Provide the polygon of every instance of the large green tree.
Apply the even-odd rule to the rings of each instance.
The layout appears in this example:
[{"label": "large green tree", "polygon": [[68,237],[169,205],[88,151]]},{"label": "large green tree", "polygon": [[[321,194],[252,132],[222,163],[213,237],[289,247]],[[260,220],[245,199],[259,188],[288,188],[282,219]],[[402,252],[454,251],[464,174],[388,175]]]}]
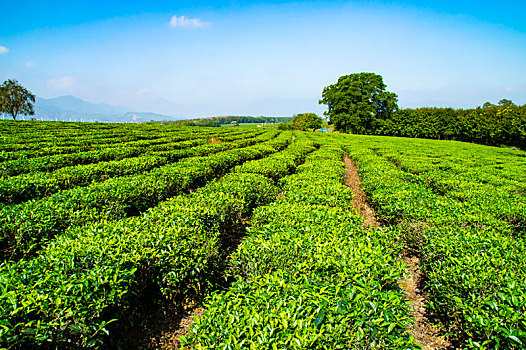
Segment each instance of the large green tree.
[{"label": "large green tree", "polygon": [[34,115],[34,110],[35,96],[29,91],[22,86],[15,79],[8,79],[0,87],[0,114],[9,114],[15,121],[18,115]]},{"label": "large green tree", "polygon": [[324,113],[338,131],[355,133],[360,134],[374,134],[380,129],[386,120],[390,118],[391,114],[398,110],[397,101],[397,94],[385,90],[386,86],[383,82],[382,76],[372,73],[356,73],[348,75],[341,76],[336,84],[330,85],[323,89],[322,98],[319,103],[328,105],[328,111]]}]

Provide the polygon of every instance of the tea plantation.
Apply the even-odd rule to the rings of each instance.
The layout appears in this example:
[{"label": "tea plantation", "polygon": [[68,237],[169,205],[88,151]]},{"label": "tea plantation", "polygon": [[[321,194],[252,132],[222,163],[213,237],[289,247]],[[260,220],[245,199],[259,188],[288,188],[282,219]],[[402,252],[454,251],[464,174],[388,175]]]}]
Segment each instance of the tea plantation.
[{"label": "tea plantation", "polygon": [[[152,124],[99,124],[48,122],[1,121],[0,132],[0,349],[115,348],[137,316],[142,302],[203,305],[203,312],[178,340],[184,349],[422,349],[411,332],[416,319],[401,283],[409,273],[402,257],[411,254],[419,257],[428,322],[437,330],[437,335],[448,340],[451,348],[474,349],[526,349],[526,151],[449,141],[284,131],[268,128],[213,128]],[[362,187],[381,225],[367,227],[353,206],[353,191],[344,183],[346,155],[357,165]]]}]

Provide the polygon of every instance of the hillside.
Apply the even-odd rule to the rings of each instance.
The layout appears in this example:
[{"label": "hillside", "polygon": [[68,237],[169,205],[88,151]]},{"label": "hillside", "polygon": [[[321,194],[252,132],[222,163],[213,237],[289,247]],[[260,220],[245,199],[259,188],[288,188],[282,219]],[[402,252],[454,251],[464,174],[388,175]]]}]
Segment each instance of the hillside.
[{"label": "hillside", "polygon": [[214,128],[153,124],[76,123],[0,121],[0,325],[0,346],[15,349],[39,348],[288,349],[443,349],[448,346],[460,349],[522,349],[526,343],[526,236],[526,151],[453,141],[277,130],[273,128]]}]

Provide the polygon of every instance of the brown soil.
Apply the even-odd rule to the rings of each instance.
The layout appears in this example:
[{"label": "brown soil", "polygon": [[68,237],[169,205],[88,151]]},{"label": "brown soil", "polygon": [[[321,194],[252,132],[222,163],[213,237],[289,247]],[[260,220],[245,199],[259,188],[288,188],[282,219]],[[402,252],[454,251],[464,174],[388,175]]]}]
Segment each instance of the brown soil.
[{"label": "brown soil", "polygon": [[[199,296],[194,296],[197,297],[179,301],[176,305],[170,305],[168,301],[164,303],[160,310],[153,312],[150,310],[142,310],[142,314],[138,313],[138,317],[142,317],[143,321],[136,327],[127,332],[124,336],[124,343],[120,344],[119,348],[128,348],[144,350],[153,349],[167,350],[170,349],[180,349],[182,344],[180,337],[188,333],[193,323],[195,317],[200,318],[205,310],[202,305]],[[225,278],[225,272],[228,262],[228,258],[237,248],[246,233],[246,227],[251,223],[241,219],[239,223],[227,229],[222,235],[221,239],[222,243],[218,251],[222,253],[214,263],[214,276],[210,277],[217,289],[228,289],[233,279]]]},{"label": "brown soil", "polygon": [[222,143],[223,141],[218,139],[212,138],[210,138],[209,141],[209,143],[214,144]]},{"label": "brown soil", "polygon": [[430,350],[447,349],[451,347],[451,343],[445,340],[443,336],[439,336],[440,331],[437,327],[432,325],[428,320],[425,304],[426,300],[426,296],[420,287],[422,278],[422,274],[419,268],[420,261],[418,257],[412,256],[405,256],[403,259],[407,267],[408,276],[404,279],[399,281],[399,285],[405,292],[406,298],[411,304],[413,310],[411,315],[415,320],[414,324],[407,327],[415,339],[415,342],[421,344],[423,350]]},{"label": "brown soil", "polygon": [[[408,331],[415,337],[415,342],[421,345],[424,350],[430,350],[447,349],[452,345],[446,341],[441,337],[437,336],[438,330],[429,323],[426,316],[425,301],[425,295],[420,287],[422,278],[421,272],[419,268],[419,259],[412,255],[408,256],[403,259],[407,267],[408,277],[398,282],[400,286],[405,292],[406,298],[412,305],[414,311],[410,314],[415,320],[414,324],[408,326]],[[354,194],[353,205],[356,212],[364,218],[363,227],[377,227],[381,226],[378,220],[375,212],[368,202],[367,196],[360,187],[361,180],[357,171],[358,167],[348,156],[345,156],[344,161],[346,169],[344,184],[351,188]]]},{"label": "brown soil", "polygon": [[[180,301],[173,303],[165,298],[160,304],[154,303],[149,300],[142,301],[144,304],[138,305],[136,310],[130,316],[134,324],[127,324],[120,328],[116,328],[112,336],[113,338],[109,343],[104,346],[108,349],[136,349],[140,350],[159,349],[179,349],[181,346],[180,336],[188,333],[195,316],[200,317],[203,311],[202,307],[198,304],[185,301]],[[159,295],[153,295],[152,299],[163,298]]]},{"label": "brown soil", "polygon": [[200,317],[205,309],[199,306],[195,306],[181,312],[175,310],[169,312],[152,324],[149,330],[149,337],[143,344],[139,344],[138,349],[158,349],[162,350],[175,349],[179,349],[182,344],[180,340],[180,337],[187,334],[194,321],[194,317]]},{"label": "brown soil", "polygon": [[380,225],[377,219],[374,211],[369,204],[366,195],[363,191],[360,186],[361,181],[359,175],[357,171],[358,167],[352,161],[348,156],[345,156],[344,161],[346,168],[346,172],[344,182],[346,186],[350,187],[353,192],[354,196],[352,203],[355,210],[358,214],[364,218],[363,227],[379,227]]}]

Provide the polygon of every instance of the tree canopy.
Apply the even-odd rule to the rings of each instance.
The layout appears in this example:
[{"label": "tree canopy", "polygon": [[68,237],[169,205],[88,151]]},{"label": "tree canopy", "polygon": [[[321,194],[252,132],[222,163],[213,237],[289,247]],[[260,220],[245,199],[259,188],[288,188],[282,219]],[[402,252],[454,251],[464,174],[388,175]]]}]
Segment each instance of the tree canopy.
[{"label": "tree canopy", "polygon": [[498,103],[499,106],[515,106],[515,105],[511,100],[507,99],[501,99]]},{"label": "tree canopy", "polygon": [[373,134],[380,135],[455,140],[473,142],[490,145],[508,145],[526,149],[526,105],[520,106],[515,105],[512,101],[503,99],[496,105],[486,101],[482,107],[467,109],[442,108],[430,107],[411,109],[401,109],[391,115],[380,128],[374,130]]},{"label": "tree canopy", "polygon": [[323,89],[322,98],[319,103],[328,105],[328,111],[324,114],[328,116],[330,123],[334,124],[335,130],[360,134],[371,134],[381,126],[385,120],[389,118],[391,114],[398,110],[397,101],[397,95],[386,90],[386,86],[383,82],[382,76],[372,73],[355,73],[349,75],[341,76],[336,84],[330,85]]},{"label": "tree canopy", "polygon": [[0,114],[9,114],[15,121],[18,115],[34,115],[34,110],[35,96],[29,91],[22,86],[15,79],[8,79],[0,87]]},{"label": "tree canopy", "polygon": [[293,129],[300,130],[313,130],[321,128],[323,119],[314,113],[303,113],[294,116],[292,121]]}]

